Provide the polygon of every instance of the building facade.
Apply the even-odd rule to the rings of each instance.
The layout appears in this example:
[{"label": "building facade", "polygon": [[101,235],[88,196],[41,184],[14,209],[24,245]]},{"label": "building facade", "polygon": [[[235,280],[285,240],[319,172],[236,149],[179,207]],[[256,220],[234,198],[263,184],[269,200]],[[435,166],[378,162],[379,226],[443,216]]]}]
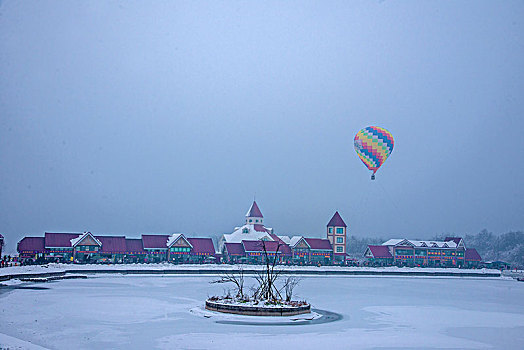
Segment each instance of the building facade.
[{"label": "building facade", "polygon": [[327,225],[327,238],[331,244],[333,248],[333,253],[335,261],[345,261],[347,245],[347,226],[342,218],[337,210]]},{"label": "building facade", "polygon": [[255,200],[245,215],[245,225],[236,228],[231,234],[224,234],[219,241],[219,245],[224,261],[230,263],[263,263],[264,252],[261,245],[265,244],[267,254],[271,257],[276,256],[279,262],[286,264],[321,264],[328,265],[333,263],[335,255],[329,233],[331,230],[339,251],[338,260],[343,260],[346,255],[346,225],[338,213],[335,214],[328,224],[328,239],[308,238],[301,236],[279,236],[275,234],[272,228],[267,228],[264,224],[264,218]]},{"label": "building facade", "polygon": [[265,262],[265,256],[277,258],[279,263],[290,264],[316,264],[327,265],[346,260],[346,224],[337,211],[327,225],[327,238],[309,238],[302,236],[277,236],[272,229],[264,226],[264,218],[257,203],[254,201],[245,216],[244,226],[236,227],[231,234],[225,234],[220,238],[217,252],[211,238],[192,238],[180,233],[172,234],[144,234],[139,238],[128,238],[124,236],[114,236],[94,235],[90,232],[78,233],[65,233],[45,232],[44,237],[25,237],[18,244],[17,248],[22,261],[37,263],[42,262],[110,263],[150,263],[167,262],[180,264],[185,263],[208,263],[217,262],[221,259],[229,263],[246,263],[259,264]]},{"label": "building facade", "polygon": [[[123,236],[95,236],[89,232],[81,233],[50,233],[46,232],[44,237],[24,237],[18,244],[17,249],[21,260],[30,263],[53,262],[100,263],[151,263],[169,261],[175,263],[194,263],[215,262],[216,254],[212,238],[186,238],[182,234],[170,235],[143,235],[139,238],[127,238]],[[174,239],[173,236],[184,238],[180,240]],[[184,246],[181,242],[188,242]]]},{"label": "building facade", "polygon": [[364,254],[369,264],[381,266],[388,266],[392,265],[403,266],[442,267],[475,267],[479,265],[481,260],[480,256],[476,250],[472,248],[466,248],[465,244],[462,238],[458,237],[447,237],[442,241],[423,241],[403,239],[391,239],[378,246],[369,244]]}]

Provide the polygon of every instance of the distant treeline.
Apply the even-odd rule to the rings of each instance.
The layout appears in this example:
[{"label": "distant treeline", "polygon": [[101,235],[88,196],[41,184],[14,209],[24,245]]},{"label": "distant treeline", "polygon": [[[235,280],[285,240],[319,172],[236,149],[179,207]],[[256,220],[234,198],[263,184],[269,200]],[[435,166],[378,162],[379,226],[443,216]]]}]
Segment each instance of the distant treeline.
[{"label": "distant treeline", "polygon": [[347,251],[350,255],[354,257],[359,258],[363,257],[368,245],[379,245],[386,241],[386,239],[378,238],[372,238],[366,237],[360,238],[352,235],[347,238]]},{"label": "distant treeline", "polygon": [[[503,261],[509,263],[514,266],[524,267],[524,234],[522,231],[512,232],[497,235],[484,229],[477,234],[461,236],[460,234],[438,235],[431,239],[442,241],[447,236],[463,237],[467,247],[476,249],[482,257],[484,261]],[[378,238],[362,238],[351,236],[348,239],[348,253],[355,257],[362,257],[368,245],[381,245],[386,239]]]},{"label": "distant treeline", "polygon": [[466,235],[464,238],[466,247],[476,248],[479,253],[482,257],[484,261],[502,261],[507,262],[514,266],[524,267],[524,233],[521,231],[504,233],[504,234],[497,235],[484,229],[479,233],[475,235]]}]

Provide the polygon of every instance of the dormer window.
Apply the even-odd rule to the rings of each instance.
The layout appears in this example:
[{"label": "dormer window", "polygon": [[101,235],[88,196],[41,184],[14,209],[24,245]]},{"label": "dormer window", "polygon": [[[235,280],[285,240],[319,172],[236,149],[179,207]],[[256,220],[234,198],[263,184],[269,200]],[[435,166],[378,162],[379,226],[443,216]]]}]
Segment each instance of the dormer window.
[{"label": "dormer window", "polygon": [[242,232],[245,234],[249,233],[249,230],[246,228],[244,228]]}]

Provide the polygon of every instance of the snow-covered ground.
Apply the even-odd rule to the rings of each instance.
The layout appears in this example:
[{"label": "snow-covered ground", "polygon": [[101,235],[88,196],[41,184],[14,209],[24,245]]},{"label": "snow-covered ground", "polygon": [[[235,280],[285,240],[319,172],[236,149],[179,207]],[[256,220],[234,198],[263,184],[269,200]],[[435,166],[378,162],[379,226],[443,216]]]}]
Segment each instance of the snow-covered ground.
[{"label": "snow-covered ground", "polygon": [[[324,324],[270,325],[259,326],[218,323],[213,317],[208,318],[191,311],[202,307],[205,299],[209,296],[223,293],[224,285],[208,283],[217,277],[174,275],[109,275],[94,275],[87,279],[67,280],[44,283],[13,283],[0,289],[0,348],[18,349],[43,347],[54,349],[101,349],[114,348],[137,349],[153,348],[164,349],[283,349],[335,349],[386,348],[391,349],[412,348],[439,349],[443,348],[466,349],[522,349],[524,342],[524,283],[512,279],[391,277],[385,278],[349,276],[320,276],[304,277],[296,290],[296,299],[307,299],[315,309],[332,311],[343,315],[343,320]],[[41,287],[50,289],[13,289],[21,287]]]},{"label": "snow-covered ground", "polygon": [[[202,270],[202,269],[219,271],[224,270],[234,270],[240,267],[251,270],[256,269],[264,269],[265,267],[261,265],[246,265],[208,264],[202,265],[198,264],[192,265],[176,265],[167,263],[151,264],[117,264],[111,265],[89,264],[84,265],[60,264],[53,264],[26,266],[15,266],[0,269],[0,276],[29,273],[63,272],[70,270],[98,270],[102,271],[107,270],[117,271],[132,270],[183,270],[187,271]],[[415,272],[433,273],[434,272],[457,273],[477,273],[481,274],[490,273],[500,274],[500,270],[486,269],[469,269],[447,268],[411,268],[405,267],[401,268],[397,267],[366,267],[316,266],[283,266],[282,268],[287,270],[304,271],[369,271],[402,272],[406,273]]]}]

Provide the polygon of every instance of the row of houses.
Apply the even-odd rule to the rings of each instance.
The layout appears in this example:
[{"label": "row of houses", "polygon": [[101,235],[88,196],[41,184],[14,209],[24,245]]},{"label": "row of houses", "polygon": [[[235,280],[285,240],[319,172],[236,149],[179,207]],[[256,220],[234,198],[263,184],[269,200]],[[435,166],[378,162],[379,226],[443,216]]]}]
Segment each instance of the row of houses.
[{"label": "row of houses", "polygon": [[257,240],[259,241],[247,240],[243,240],[239,243],[233,243],[229,242],[225,243],[222,256],[223,260],[228,263],[264,263],[267,255],[271,258],[276,256],[278,262],[286,264],[315,264],[328,265],[333,263],[333,250],[331,245],[327,239],[306,238],[302,237],[294,245],[290,245],[278,238],[273,241]]},{"label": "row of houses", "polygon": [[390,265],[405,266],[440,267],[464,267],[471,268],[478,267],[482,260],[476,249],[472,248],[466,248],[464,240],[460,237],[447,237],[442,241],[423,241],[404,239],[391,239],[385,242],[381,245],[368,245],[364,255],[369,265],[378,266],[392,266]]},{"label": "row of houses", "polygon": [[269,253],[277,256],[282,263],[302,264],[320,264],[325,265],[334,264],[344,264],[349,260],[346,251],[346,230],[347,226],[338,212],[335,213],[326,225],[326,238],[308,238],[304,236],[277,236],[272,229],[264,225],[264,218],[257,204],[254,200],[245,217],[245,224],[235,228],[232,233],[222,235],[218,243],[218,247],[224,261],[231,263],[243,262],[252,263],[258,263],[262,262],[264,254]]},{"label": "row of houses", "polygon": [[243,240],[239,243],[225,243],[223,253],[217,252],[211,238],[189,238],[182,234],[164,235],[143,235],[139,238],[133,239],[122,236],[96,236],[89,232],[81,233],[57,233],[45,232],[44,237],[24,237],[17,245],[20,260],[27,262],[51,262],[104,263],[161,262],[166,261],[176,263],[210,263],[223,261],[229,263],[261,263],[265,261],[265,256],[276,257],[280,263],[298,263],[331,264],[333,256],[333,250],[328,240],[302,237],[294,242],[292,246],[279,239],[275,241],[257,240]]},{"label": "row of houses", "polygon": [[264,263],[265,256],[276,257],[280,263],[295,264],[328,264],[346,262],[346,225],[337,211],[327,225],[327,239],[309,238],[302,236],[278,236],[273,233],[273,229],[265,227],[263,223],[264,218],[255,200],[247,212],[245,225],[238,227],[230,234],[222,234],[216,250],[212,238],[190,238],[183,234],[161,235],[143,235],[139,238],[127,238],[123,236],[112,236],[94,235],[90,232],[80,233],[61,233],[45,232],[43,237],[25,237],[18,244],[18,251],[20,259],[27,262],[53,261],[86,263],[90,262],[115,263],[142,262],[206,263],[223,261],[229,263]]},{"label": "row of houses", "polygon": [[163,235],[143,235],[139,238],[127,238],[123,236],[96,236],[89,232],[81,233],[57,233],[45,232],[44,237],[24,237],[18,244],[17,248],[20,260],[28,262],[53,261],[58,262],[101,263],[159,262],[166,261],[185,263],[197,263],[214,262],[217,258],[212,238],[186,238],[183,234]]},{"label": "row of houses", "polygon": [[[280,236],[264,225],[264,218],[257,204],[254,200],[245,217],[245,224],[235,228],[232,233],[221,235],[216,248],[211,238],[192,238],[182,234],[145,234],[138,238],[127,238],[123,236],[95,236],[89,232],[81,233],[45,233],[43,237],[25,237],[18,244],[18,253],[22,260],[34,262],[43,261],[122,263],[135,262],[209,263],[213,262],[240,263],[263,263],[265,256],[276,257],[280,263],[295,264],[347,264],[352,261],[347,253],[347,225],[337,211],[326,225],[326,238],[310,238],[303,236]],[[477,267],[481,262],[481,257],[475,249],[466,247],[462,237],[446,237],[445,241],[422,241],[403,239],[391,239],[380,245],[369,245],[364,254],[364,264],[378,266]]]}]

